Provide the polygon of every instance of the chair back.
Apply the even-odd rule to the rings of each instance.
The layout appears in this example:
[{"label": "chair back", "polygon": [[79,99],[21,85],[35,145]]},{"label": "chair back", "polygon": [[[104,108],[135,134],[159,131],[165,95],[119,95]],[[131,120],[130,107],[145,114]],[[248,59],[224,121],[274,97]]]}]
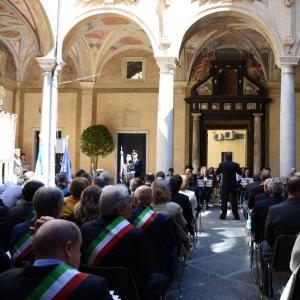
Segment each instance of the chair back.
[{"label": "chair back", "polygon": [[292,250],[295,243],[295,241],[297,237],[297,235],[280,235],[277,239],[275,244],[273,258],[272,265],[274,270],[283,272],[286,271],[290,271],[290,263]]},{"label": "chair back", "polygon": [[82,265],[79,270],[83,272],[103,277],[108,281],[109,290],[113,290],[122,300],[141,300],[133,277],[131,273],[127,268],[123,267],[95,267],[84,265]]}]

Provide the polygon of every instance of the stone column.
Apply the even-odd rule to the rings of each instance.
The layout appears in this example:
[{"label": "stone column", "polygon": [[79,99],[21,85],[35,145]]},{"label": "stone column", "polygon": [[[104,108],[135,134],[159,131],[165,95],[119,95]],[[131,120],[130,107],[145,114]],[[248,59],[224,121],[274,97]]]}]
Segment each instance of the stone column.
[{"label": "stone column", "polygon": [[194,173],[197,173],[200,165],[200,156],[199,158],[200,150],[200,121],[201,113],[192,113],[193,122],[193,126],[192,131],[193,129],[192,144],[192,165],[194,169]]},{"label": "stone column", "polygon": [[82,168],[86,170],[90,170],[91,168],[91,162],[90,158],[83,154],[80,150],[80,136],[83,131],[83,130],[92,125],[93,102],[93,88],[95,83],[93,82],[82,82],[80,83],[81,87],[81,102],[77,109],[79,110],[80,108],[80,114],[78,114],[80,119],[80,126],[79,130],[76,135],[76,139],[78,140],[78,142],[76,141],[76,147],[78,147],[78,149],[80,157],[80,165],[79,163],[80,168]]},{"label": "stone column", "polygon": [[286,176],[290,173],[290,169],[296,166],[296,115],[295,92],[295,65],[287,64],[283,64],[281,67],[281,90],[280,113],[280,176]]},{"label": "stone column", "polygon": [[157,57],[156,60],[158,65],[160,69],[159,92],[158,101],[157,124],[157,134],[156,157],[156,171],[162,171],[166,172],[169,167],[173,167],[173,123],[174,93],[174,79],[175,59],[170,57]]},{"label": "stone column", "polygon": [[258,174],[259,171],[261,167],[261,157],[262,159],[261,148],[262,139],[261,134],[261,118],[263,114],[259,113],[255,113],[253,114],[254,118],[254,149],[253,153],[254,157],[253,162],[253,166],[254,174]]},{"label": "stone column", "polygon": [[43,74],[44,78],[43,83],[42,104],[41,115],[40,140],[40,146],[39,148],[41,152],[42,170],[41,179],[46,185],[51,186],[55,186],[55,153],[56,141],[57,119],[57,107],[58,89],[57,84],[58,70],[58,66],[54,57],[42,57],[40,58],[36,58],[40,66],[44,72]]}]

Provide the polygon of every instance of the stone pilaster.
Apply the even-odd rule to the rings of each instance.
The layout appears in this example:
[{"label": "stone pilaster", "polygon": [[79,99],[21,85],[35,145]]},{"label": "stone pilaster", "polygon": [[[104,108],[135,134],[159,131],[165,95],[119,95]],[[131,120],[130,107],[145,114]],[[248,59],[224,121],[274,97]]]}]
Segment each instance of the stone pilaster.
[{"label": "stone pilaster", "polygon": [[254,174],[258,174],[258,173],[261,168],[261,161],[262,157],[261,148],[262,139],[261,132],[261,119],[263,115],[264,114],[259,113],[255,113],[254,115],[253,113],[254,119],[254,151],[253,166]]},{"label": "stone pilaster", "polygon": [[193,129],[192,144],[192,164],[195,173],[197,172],[200,165],[200,121],[201,113],[192,113],[193,122],[193,126],[192,131]]}]

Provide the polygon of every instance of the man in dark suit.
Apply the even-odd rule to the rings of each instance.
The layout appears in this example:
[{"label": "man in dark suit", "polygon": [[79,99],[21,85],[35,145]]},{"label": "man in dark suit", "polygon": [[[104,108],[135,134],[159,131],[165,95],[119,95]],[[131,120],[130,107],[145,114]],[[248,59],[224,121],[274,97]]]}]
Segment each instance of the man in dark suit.
[{"label": "man in dark suit", "polygon": [[139,154],[137,150],[133,150],[132,152],[132,156],[133,160],[132,161],[134,169],[134,177],[138,177],[142,179],[143,179],[143,172],[144,174],[143,166],[143,162],[138,157]]},{"label": "man in dark suit", "polygon": [[270,207],[268,213],[266,220],[265,229],[265,238],[270,246],[273,247],[277,238],[282,234],[294,235],[300,233],[300,176],[292,176],[288,178],[286,187],[289,195],[288,199],[281,203],[277,205]]},{"label": "man in dark suit", "polygon": [[194,220],[191,202],[190,203],[189,197],[183,194],[179,193],[179,191],[183,181],[182,177],[179,175],[175,175],[169,179],[169,184],[171,192],[171,201],[176,203],[180,205],[183,211],[183,215],[187,223],[187,228],[189,232],[193,235],[194,233],[193,220]]},{"label": "man in dark suit", "polygon": [[101,218],[85,223],[81,228],[83,241],[82,246],[82,262],[89,265],[104,267],[124,267],[130,270],[135,280],[140,295],[142,300],[154,300],[159,299],[165,292],[168,279],[166,275],[159,273],[155,273],[158,267],[154,262],[158,261],[152,256],[156,254],[151,252],[153,248],[151,242],[143,230],[136,228],[127,221],[131,216],[132,212],[132,202],[126,185],[120,185],[116,186],[107,186],[103,188],[100,198],[99,206]]},{"label": "man in dark suit", "polygon": [[[112,299],[109,293],[105,279],[100,277],[79,272],[75,269],[79,267],[80,261],[80,252],[81,236],[80,231],[76,225],[68,221],[62,220],[50,220],[42,225],[33,236],[33,248],[37,259],[32,266],[28,266],[24,268],[15,268],[0,274],[0,298],[4,300],[19,299],[39,299],[44,296],[47,299],[52,299],[60,296],[64,299],[69,300],[82,299],[107,300]],[[51,284],[46,284],[50,281]]]},{"label": "man in dark suit", "polygon": [[165,273],[171,277],[175,274],[177,257],[177,245],[173,222],[171,218],[160,213],[156,213],[151,209],[152,195],[152,189],[145,185],[144,185],[137,188],[134,193],[135,203],[135,208],[132,213],[132,216],[129,220],[134,226],[143,230],[150,239],[154,242],[159,254],[160,261],[159,264],[159,271]]},{"label": "man in dark suit", "polygon": [[263,240],[264,236],[265,220],[268,213],[269,207],[281,203],[284,199],[282,196],[284,190],[284,186],[280,178],[267,179],[265,185],[265,190],[269,196],[261,201],[256,201],[251,215],[251,229],[254,236],[256,242],[260,242]]},{"label": "man in dark suit", "polygon": [[[258,201],[263,199],[267,197],[267,194],[265,193],[264,184],[267,179],[271,178],[270,171],[268,170],[263,170],[261,174],[261,184],[258,186],[252,188],[249,192],[248,205],[249,209],[253,208],[254,204],[257,198]],[[257,197],[258,196],[260,197]]]},{"label": "man in dark suit", "polygon": [[32,200],[35,193],[40,187],[44,186],[44,185],[41,181],[33,180],[32,181],[28,181],[23,187],[22,189],[22,193],[23,199],[21,204],[15,207],[11,208],[10,208],[8,216],[9,217],[10,227],[12,228],[16,225],[20,223],[22,223],[26,221],[30,221],[31,219],[35,218],[35,215]]},{"label": "man in dark suit", "polygon": [[236,220],[240,219],[238,211],[237,196],[237,186],[238,186],[236,174],[242,175],[242,171],[238,163],[232,162],[232,153],[225,153],[225,161],[219,164],[219,166],[216,172],[217,175],[222,174],[221,185],[221,206],[222,212],[219,219],[226,219],[227,211],[227,202],[231,201],[232,210],[235,221]]}]

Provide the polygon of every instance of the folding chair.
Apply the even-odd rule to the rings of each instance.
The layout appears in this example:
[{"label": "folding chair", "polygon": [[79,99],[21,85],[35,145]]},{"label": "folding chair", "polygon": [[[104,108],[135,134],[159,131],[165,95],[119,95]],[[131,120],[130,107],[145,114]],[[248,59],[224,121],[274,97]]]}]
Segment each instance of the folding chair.
[{"label": "folding chair", "polygon": [[100,276],[106,278],[109,286],[109,289],[114,291],[122,300],[141,300],[133,277],[131,273],[127,268],[123,267],[95,267],[84,265],[80,266],[80,271],[91,274]]},{"label": "folding chair", "polygon": [[271,299],[272,291],[272,273],[275,272],[290,272],[290,263],[291,255],[294,244],[297,237],[297,235],[280,235],[277,239],[275,243],[274,249],[274,253],[272,258],[273,259],[266,262],[266,266],[268,278],[268,287],[269,299]]},{"label": "folding chair", "polygon": [[[257,284],[258,284],[260,279],[259,264],[259,257],[260,245],[254,241],[254,238],[252,234],[250,232],[249,234],[249,248],[250,264],[249,271],[252,277],[253,281]],[[254,260],[255,262],[255,272],[254,269]]]}]

